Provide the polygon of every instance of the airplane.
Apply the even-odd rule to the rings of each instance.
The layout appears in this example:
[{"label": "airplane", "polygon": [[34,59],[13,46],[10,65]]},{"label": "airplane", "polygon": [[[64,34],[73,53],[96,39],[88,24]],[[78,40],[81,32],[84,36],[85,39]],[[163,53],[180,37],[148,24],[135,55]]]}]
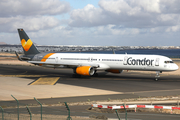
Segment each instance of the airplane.
[{"label": "airplane", "polygon": [[87,76],[98,76],[97,71],[104,71],[114,73],[122,73],[124,69],[125,70],[130,70],[151,71],[156,71],[155,80],[157,81],[159,77],[159,73],[165,72],[174,71],[178,69],[178,66],[169,58],[165,56],[157,55],[149,55],[143,54],[145,55],[127,54],[114,54],[106,54],[74,53],[40,53],[26,33],[23,29],[18,29],[18,31],[21,43],[23,48],[24,53],[25,54],[20,56],[16,53],[17,58],[21,61],[26,61],[35,65],[42,66],[42,67],[61,68],[72,68],[74,73],[73,75],[74,77]]}]

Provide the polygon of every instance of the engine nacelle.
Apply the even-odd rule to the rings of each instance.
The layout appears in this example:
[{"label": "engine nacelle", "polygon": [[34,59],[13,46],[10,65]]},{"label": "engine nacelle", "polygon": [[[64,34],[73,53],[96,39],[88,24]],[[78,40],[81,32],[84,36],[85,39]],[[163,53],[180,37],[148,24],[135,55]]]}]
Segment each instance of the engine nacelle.
[{"label": "engine nacelle", "polygon": [[124,70],[112,69],[108,69],[110,70],[106,70],[106,72],[117,73],[122,73],[123,71]]},{"label": "engine nacelle", "polygon": [[89,66],[81,66],[76,68],[76,73],[80,75],[89,76],[90,76],[94,75],[95,71],[93,67]]}]

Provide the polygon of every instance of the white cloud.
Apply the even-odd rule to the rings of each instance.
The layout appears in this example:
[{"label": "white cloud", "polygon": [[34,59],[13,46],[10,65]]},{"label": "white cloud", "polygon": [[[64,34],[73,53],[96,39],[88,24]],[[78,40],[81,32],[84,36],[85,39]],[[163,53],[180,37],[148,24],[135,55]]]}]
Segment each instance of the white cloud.
[{"label": "white cloud", "polygon": [[177,26],[168,27],[166,30],[166,32],[178,32],[180,29],[180,25],[175,25]]},{"label": "white cloud", "polygon": [[127,11],[129,11],[131,8],[126,1],[122,0],[110,0],[112,1],[108,0],[101,0],[99,3],[99,5],[103,10],[113,13],[117,14],[124,13]]},{"label": "white cloud", "polygon": [[173,14],[162,14],[158,16],[158,20],[160,21],[164,21],[162,22],[167,21],[173,21],[176,16],[179,17],[177,15]]},{"label": "white cloud", "polygon": [[1,0],[0,3],[0,15],[4,17],[8,17],[20,15],[24,16],[41,15],[52,15],[65,13],[69,11],[70,11],[70,5],[68,3],[59,1],[60,0]]},{"label": "white cloud", "polygon": [[123,35],[127,36],[125,35],[133,36],[140,33],[140,30],[135,28],[130,29],[128,28],[121,28],[121,26],[118,26],[110,24],[111,25],[103,26],[94,27],[94,31],[93,34],[97,35],[112,36],[125,36]]},{"label": "white cloud", "polygon": [[[90,5],[85,6],[83,9],[73,10],[70,15],[71,15],[71,19],[69,23],[70,26],[75,27],[90,27],[106,25],[112,24],[116,25],[120,25],[126,28],[139,28],[137,29],[146,28],[150,28],[166,26],[173,26],[179,24],[180,24],[179,20],[180,14],[180,10],[179,8],[175,11],[173,7],[171,6],[178,6],[175,4],[180,3],[176,0],[169,2],[165,2],[162,0],[100,0],[99,4],[100,8],[95,8],[94,6]],[[167,13],[169,12],[167,11],[172,11],[172,12]],[[177,12],[175,13],[177,14],[172,13],[173,12]]]},{"label": "white cloud", "polygon": [[132,8],[137,7],[141,8],[142,11],[147,12],[157,13],[161,13],[160,6],[159,2],[160,4],[160,0],[129,0],[128,2],[131,6]]},{"label": "white cloud", "polygon": [[151,28],[150,31],[151,33],[155,33],[159,31],[159,28],[155,27],[156,28]]},{"label": "white cloud", "polygon": [[180,9],[179,4],[180,6],[180,0],[160,0],[160,2],[159,2],[161,10],[163,13],[169,14],[173,13],[171,14],[175,13],[173,14],[179,14],[180,13]]},{"label": "white cloud", "polygon": [[30,17],[16,16],[16,17],[0,18],[0,26],[1,24],[0,31],[2,32],[7,31],[14,32],[12,31],[17,31],[17,28],[23,28],[27,30],[28,31],[44,29],[48,29],[56,26],[59,25],[59,20],[56,19],[56,18],[49,16],[40,16]]},{"label": "white cloud", "polygon": [[1,0],[0,3],[0,23],[1,27],[0,28],[0,32],[13,32],[17,30],[17,28],[21,28],[19,27],[26,29],[27,31],[31,31],[36,30],[34,31],[45,29],[49,29],[57,26],[60,22],[60,20],[59,20],[52,15],[58,15],[69,12],[70,11],[70,7],[69,3],[66,2],[62,2],[58,0],[13,0]]},{"label": "white cloud", "polygon": [[96,9],[93,5],[89,4],[82,9],[76,9],[72,11],[70,15],[71,15],[71,19],[69,23],[72,26],[77,26],[84,27],[88,26],[88,27],[96,25],[97,24],[98,26],[100,22],[104,22],[100,20],[102,19],[100,18],[104,17],[101,15],[101,10],[97,8]]}]

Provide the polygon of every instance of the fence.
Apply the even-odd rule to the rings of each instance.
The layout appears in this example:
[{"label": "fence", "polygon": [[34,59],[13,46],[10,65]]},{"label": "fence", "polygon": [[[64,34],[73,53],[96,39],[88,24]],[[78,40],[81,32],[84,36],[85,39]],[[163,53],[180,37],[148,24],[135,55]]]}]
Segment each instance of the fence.
[{"label": "fence", "polygon": [[17,104],[17,114],[14,114],[4,111],[4,109],[0,106],[2,113],[0,120],[21,120],[19,119],[23,120],[27,120],[30,119],[30,120],[34,119],[32,120],[38,120],[40,119],[47,120],[51,119],[54,120],[52,119],[56,120],[56,119],[60,120],[64,120],[64,119],[68,120],[72,120],[72,118],[70,116],[70,111],[69,107],[65,101],[65,105],[67,109],[68,113],[68,117],[66,116],[51,115],[47,115],[41,116],[43,115],[42,112],[43,112],[42,105],[34,96],[34,100],[38,102],[40,105],[40,115],[36,114],[31,115],[33,114],[32,113],[29,107],[27,105],[26,108],[28,110],[22,110],[27,112],[23,114],[21,113],[20,115],[19,108],[20,110],[19,106],[19,102],[12,94],[11,96],[16,100]]},{"label": "fence", "polygon": [[[54,120],[85,120],[83,119],[92,120],[96,120],[96,118],[108,119],[107,118],[107,117],[101,113],[96,113],[96,115],[85,115],[87,117],[81,117],[84,116],[84,115],[81,114],[86,114],[84,113],[86,112],[76,112],[77,113],[82,115],[76,116],[77,115],[75,115],[71,117],[71,114],[75,112],[73,110],[73,112],[70,112],[70,109],[67,103],[65,102],[64,101],[64,106],[56,106],[59,107],[55,110],[52,109],[56,109],[54,108],[48,108],[47,105],[43,105],[45,106],[43,107],[42,103],[35,98],[34,97],[34,102],[38,102],[37,103],[36,105],[28,104],[27,105],[23,104],[16,99],[13,95],[11,95],[14,99],[16,101],[13,101],[13,105],[15,105],[16,106],[12,106],[12,102],[9,103],[11,103],[11,107],[5,106],[4,105],[0,106],[0,120],[51,120],[49,119]],[[117,116],[120,120],[120,117],[117,111],[116,112]],[[48,109],[49,113],[43,114],[43,112],[47,111]],[[57,111],[58,112],[61,113],[58,115]],[[53,112],[57,112],[55,114]],[[90,104],[89,107],[91,107]],[[127,117],[127,112],[126,115]],[[38,108],[38,112],[37,110]],[[1,113],[2,111],[2,115]],[[115,115],[114,117],[116,117]]]},{"label": "fence", "polygon": [[[96,116],[92,115],[89,119],[89,115],[86,114],[86,112],[80,112],[78,113],[78,110],[76,113],[80,114],[79,116],[87,116],[85,117],[79,117],[74,114],[76,109],[75,110],[70,112],[70,108],[72,108],[72,105],[69,109],[68,103],[64,102],[64,106],[57,106],[57,108],[53,108],[47,107],[49,105],[42,105],[41,102],[34,98],[34,102],[38,104],[34,105],[30,104],[24,105],[26,104],[22,105],[21,104],[22,101],[19,102],[12,94],[11,96],[16,100],[12,103],[16,105],[16,107],[12,108],[12,106],[8,109],[8,106],[0,106],[0,120],[50,120],[48,119],[55,120],[78,120],[82,120],[86,119],[90,120],[94,120],[98,117],[95,117],[97,116],[104,119],[107,119],[107,117],[102,115],[102,113],[97,113],[96,112]],[[180,107],[165,106],[161,106],[143,105],[124,105],[123,103],[123,106],[113,106],[103,105],[93,104],[92,107],[103,108],[107,108],[114,111],[110,112],[110,113],[114,112],[117,114],[113,116],[117,118],[120,120],[120,116],[121,118],[123,116],[126,120],[127,118],[127,112],[126,108],[134,108],[133,112],[134,111],[136,111],[136,108],[149,108],[168,109],[175,109],[179,111],[180,111]],[[125,109],[122,111],[118,111],[118,109]],[[50,112],[46,113],[48,112],[44,112],[48,110]],[[10,108],[11,111],[9,111]],[[122,112],[120,113],[117,112]],[[73,116],[70,115],[72,114]],[[50,104],[49,106],[51,106]],[[122,113],[123,111],[123,115]],[[90,105],[89,106],[90,108]]]}]

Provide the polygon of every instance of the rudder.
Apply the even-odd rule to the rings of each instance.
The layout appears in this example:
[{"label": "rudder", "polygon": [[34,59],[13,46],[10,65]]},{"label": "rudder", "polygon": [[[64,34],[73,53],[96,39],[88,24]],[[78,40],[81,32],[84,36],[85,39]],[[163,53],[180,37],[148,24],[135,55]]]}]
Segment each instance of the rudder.
[{"label": "rudder", "polygon": [[32,41],[31,42],[31,38],[30,40],[28,36],[23,29],[18,29],[19,36],[20,38],[21,44],[23,48],[24,53],[25,55],[36,54],[40,53],[34,45]]}]

